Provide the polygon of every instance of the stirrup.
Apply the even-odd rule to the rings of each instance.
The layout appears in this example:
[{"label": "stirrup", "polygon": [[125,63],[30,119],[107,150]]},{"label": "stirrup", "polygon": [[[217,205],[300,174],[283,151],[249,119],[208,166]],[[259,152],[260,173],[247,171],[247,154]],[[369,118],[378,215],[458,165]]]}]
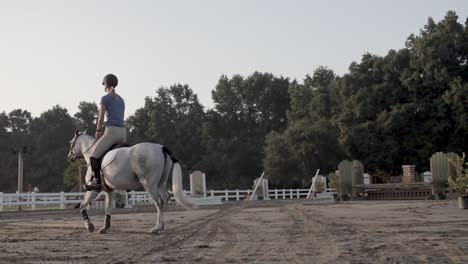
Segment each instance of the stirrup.
[{"label": "stirrup", "polygon": [[102,185],[100,184],[95,184],[89,185],[85,184],[84,183],[83,188],[89,191],[100,191],[102,189]]}]

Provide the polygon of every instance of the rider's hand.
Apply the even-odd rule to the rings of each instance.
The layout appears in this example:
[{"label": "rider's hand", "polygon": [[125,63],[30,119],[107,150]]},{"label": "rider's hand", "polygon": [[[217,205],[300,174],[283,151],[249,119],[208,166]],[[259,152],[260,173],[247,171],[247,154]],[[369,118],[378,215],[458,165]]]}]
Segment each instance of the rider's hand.
[{"label": "rider's hand", "polygon": [[102,135],[102,131],[96,131],[95,135],[96,139],[99,139]]}]

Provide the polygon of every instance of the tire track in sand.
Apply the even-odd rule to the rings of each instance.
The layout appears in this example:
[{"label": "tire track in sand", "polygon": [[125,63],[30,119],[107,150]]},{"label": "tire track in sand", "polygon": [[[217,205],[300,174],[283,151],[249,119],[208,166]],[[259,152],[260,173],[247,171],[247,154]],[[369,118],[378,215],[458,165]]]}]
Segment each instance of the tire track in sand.
[{"label": "tire track in sand", "polygon": [[[176,261],[180,261],[177,259],[173,259],[169,257],[158,256],[158,253],[165,255],[174,250],[180,250],[182,245],[187,241],[192,240],[200,235],[203,237],[204,229],[199,226],[208,225],[227,215],[233,214],[241,209],[239,207],[225,207],[207,216],[196,219],[183,226],[180,226],[168,232],[167,230],[148,239],[144,239],[140,241],[135,241],[131,247],[119,249],[118,253],[114,254],[110,258],[106,257],[102,257],[99,261],[101,263],[153,263],[158,259],[169,262]],[[215,231],[212,231],[211,234],[212,236]]]}]

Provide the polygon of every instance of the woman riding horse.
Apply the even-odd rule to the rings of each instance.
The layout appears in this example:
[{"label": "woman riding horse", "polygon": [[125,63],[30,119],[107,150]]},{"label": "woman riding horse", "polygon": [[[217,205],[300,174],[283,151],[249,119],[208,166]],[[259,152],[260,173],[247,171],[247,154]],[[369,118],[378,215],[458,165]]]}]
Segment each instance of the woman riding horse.
[{"label": "woman riding horse", "polygon": [[[101,164],[100,159],[105,152],[114,144],[126,143],[126,129],[124,123],[125,102],[123,98],[115,92],[115,89],[118,84],[118,78],[113,74],[109,74],[104,77],[102,84],[105,88],[104,89],[107,94],[101,97],[99,114],[95,136],[97,140],[96,144],[90,158],[91,167],[94,179],[91,184],[86,186],[87,189],[100,191],[102,187],[100,178],[101,169]],[[106,115],[106,121],[104,124],[104,115]],[[104,126],[105,127],[104,134],[103,132]]]}]

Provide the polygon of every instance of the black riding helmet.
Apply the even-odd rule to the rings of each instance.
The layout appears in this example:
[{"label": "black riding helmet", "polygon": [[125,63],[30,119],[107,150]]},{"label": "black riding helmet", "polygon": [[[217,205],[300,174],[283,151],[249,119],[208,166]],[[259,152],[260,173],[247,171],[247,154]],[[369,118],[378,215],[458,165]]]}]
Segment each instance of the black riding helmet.
[{"label": "black riding helmet", "polygon": [[109,87],[116,87],[118,85],[118,81],[117,77],[113,74],[107,74],[103,79],[102,85],[105,85]]}]

